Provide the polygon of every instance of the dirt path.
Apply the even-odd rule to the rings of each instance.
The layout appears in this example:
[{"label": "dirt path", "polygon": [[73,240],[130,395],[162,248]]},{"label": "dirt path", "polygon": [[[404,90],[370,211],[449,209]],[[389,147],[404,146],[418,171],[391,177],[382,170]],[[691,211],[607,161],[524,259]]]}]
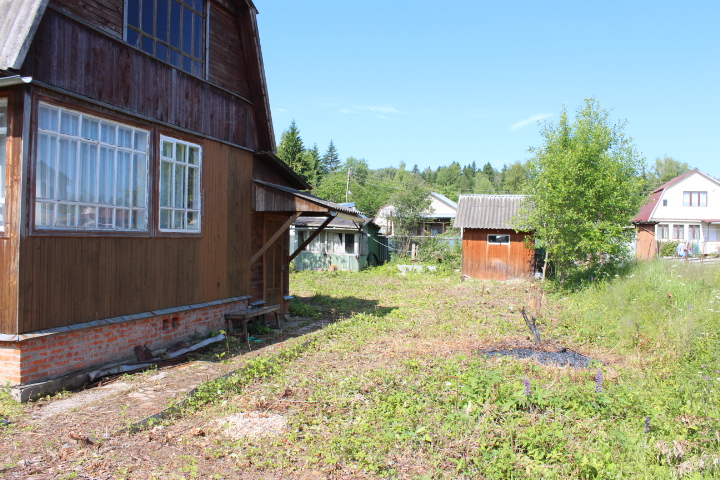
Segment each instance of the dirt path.
[{"label": "dirt path", "polygon": [[[249,360],[293,338],[310,333],[327,325],[328,321],[309,322],[297,319],[286,324],[281,337],[264,336],[262,347],[254,343],[253,350],[222,361],[217,358],[193,360],[184,364],[118,377],[103,385],[77,392],[64,394],[27,404],[23,415],[11,419],[13,423],[3,433],[0,448],[0,478],[74,478],[76,467],[87,463],[85,457],[106,457],[101,454],[117,450],[118,440],[128,436],[122,432],[150,416],[164,411],[173,403],[186,398],[187,393],[202,383],[222,376],[240,368]],[[77,478],[124,478],[115,474],[120,470],[111,455],[107,460],[94,462],[93,474],[77,473]]]}]

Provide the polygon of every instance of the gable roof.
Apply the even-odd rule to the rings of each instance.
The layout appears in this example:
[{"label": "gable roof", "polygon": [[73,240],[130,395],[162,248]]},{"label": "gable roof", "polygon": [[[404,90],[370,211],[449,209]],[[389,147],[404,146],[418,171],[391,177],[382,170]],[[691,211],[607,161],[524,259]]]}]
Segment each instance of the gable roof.
[{"label": "gable roof", "polygon": [[709,175],[697,169],[692,169],[670,180],[659,187],[652,191],[646,203],[642,205],[638,214],[631,222],[635,224],[652,223],[658,223],[651,220],[653,214],[664,191],[670,187],[690,176],[697,173],[709,180],[714,182],[720,185],[720,181]]},{"label": "gable roof", "polygon": [[458,204],[442,194],[437,192],[431,192],[430,195],[434,197],[438,200],[455,209],[459,208],[458,207]]},{"label": "gable roof", "polygon": [[38,26],[48,4],[48,0],[5,0],[0,2],[0,70],[17,69],[21,67]]},{"label": "gable roof", "polygon": [[461,195],[459,198],[457,216],[455,222],[455,227],[460,228],[481,228],[504,229],[514,229],[514,226],[510,224],[511,220],[518,215],[520,206],[526,195]]}]

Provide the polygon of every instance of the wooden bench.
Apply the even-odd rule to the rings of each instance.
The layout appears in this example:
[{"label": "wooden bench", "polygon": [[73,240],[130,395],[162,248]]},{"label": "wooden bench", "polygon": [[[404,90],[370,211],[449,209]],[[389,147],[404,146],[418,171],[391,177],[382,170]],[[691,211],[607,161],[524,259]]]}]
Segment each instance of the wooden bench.
[{"label": "wooden bench", "polygon": [[281,328],[280,317],[280,313],[281,305],[265,306],[260,306],[266,302],[255,302],[250,308],[225,314],[225,318],[228,324],[228,335],[239,335],[233,333],[234,328],[237,322],[238,322],[242,325],[243,337],[246,341],[249,337],[248,336],[247,325],[249,320],[262,315],[263,321],[266,325],[265,315],[272,313],[274,314],[276,322],[278,328]]}]

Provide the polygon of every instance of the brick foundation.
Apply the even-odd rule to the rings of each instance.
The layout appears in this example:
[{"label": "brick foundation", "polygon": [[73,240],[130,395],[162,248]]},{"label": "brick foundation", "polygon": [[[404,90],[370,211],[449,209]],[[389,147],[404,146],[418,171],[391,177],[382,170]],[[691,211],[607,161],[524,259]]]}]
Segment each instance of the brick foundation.
[{"label": "brick foundation", "polygon": [[181,340],[188,340],[197,333],[204,336],[210,331],[225,329],[224,313],[247,308],[247,297],[237,297],[233,299],[130,316],[96,321],[73,326],[21,335],[10,341],[0,341],[0,385],[25,383],[43,380],[126,358],[134,358],[134,346],[146,345],[152,350],[169,346]]}]

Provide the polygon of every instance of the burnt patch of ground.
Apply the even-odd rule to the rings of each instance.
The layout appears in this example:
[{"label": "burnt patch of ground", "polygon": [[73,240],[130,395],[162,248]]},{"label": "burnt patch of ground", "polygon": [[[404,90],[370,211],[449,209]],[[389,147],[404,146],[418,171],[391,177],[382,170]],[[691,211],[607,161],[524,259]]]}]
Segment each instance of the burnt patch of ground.
[{"label": "burnt patch of ground", "polygon": [[556,348],[544,349],[541,347],[507,347],[496,349],[483,349],[478,351],[479,354],[489,357],[498,356],[509,356],[520,359],[532,359],[543,365],[567,367],[578,369],[588,368],[592,363],[600,364],[599,361],[566,348]]}]

